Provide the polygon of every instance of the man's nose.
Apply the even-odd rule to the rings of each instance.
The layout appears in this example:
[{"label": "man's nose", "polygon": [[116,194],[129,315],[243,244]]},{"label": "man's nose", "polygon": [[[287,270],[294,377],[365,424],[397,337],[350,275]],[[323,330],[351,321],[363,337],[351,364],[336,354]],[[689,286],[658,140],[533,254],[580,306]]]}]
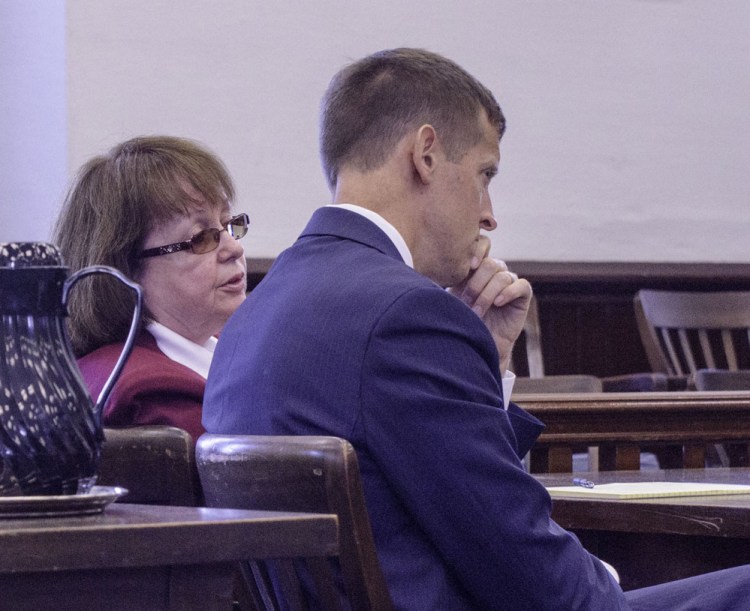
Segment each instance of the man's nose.
[{"label": "man's nose", "polygon": [[492,231],[497,228],[497,222],[494,217],[490,215],[482,220],[480,224],[481,228],[486,231]]},{"label": "man's nose", "polygon": [[486,231],[492,231],[497,228],[498,224],[494,216],[493,209],[489,194],[486,194],[484,202],[485,204],[480,222],[480,227]]}]

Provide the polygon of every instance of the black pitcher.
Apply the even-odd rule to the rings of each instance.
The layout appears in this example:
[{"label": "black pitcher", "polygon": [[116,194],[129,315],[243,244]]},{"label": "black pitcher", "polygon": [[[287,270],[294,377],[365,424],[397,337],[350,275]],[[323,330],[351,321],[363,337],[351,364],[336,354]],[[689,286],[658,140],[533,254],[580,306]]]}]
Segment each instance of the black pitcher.
[{"label": "black pitcher", "polygon": [[[138,330],[142,305],[142,289],[113,268],[102,266],[87,267],[70,276],[56,247],[46,243],[28,242],[24,243],[0,243],[0,317],[2,321],[2,337],[0,341],[0,495],[50,495],[85,493],[95,482],[103,437],[101,414],[108,395],[129,355]],[[81,377],[65,328],[66,306],[70,289],[80,279],[94,273],[112,274],[136,293],[136,306],[129,334],[122,352],[95,405]]]}]

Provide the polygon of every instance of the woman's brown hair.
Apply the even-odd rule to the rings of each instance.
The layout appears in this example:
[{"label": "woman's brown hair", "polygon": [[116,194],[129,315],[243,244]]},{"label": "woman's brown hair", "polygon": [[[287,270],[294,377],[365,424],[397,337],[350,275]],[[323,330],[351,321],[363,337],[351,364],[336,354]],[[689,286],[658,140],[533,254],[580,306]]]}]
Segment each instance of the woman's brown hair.
[{"label": "woman's brown hair", "polygon": [[[71,272],[90,265],[107,265],[116,268],[132,279],[137,280],[140,264],[137,257],[150,230],[157,224],[179,215],[188,214],[197,204],[195,191],[206,201],[218,207],[234,200],[235,190],[229,174],[220,159],[201,145],[188,139],[165,136],[137,137],[117,145],[105,154],[91,159],[79,171],[67,195],[55,227],[53,238]],[[69,335],[76,356],[82,356],[103,345],[123,340],[127,335],[134,306],[133,292],[110,277],[97,276],[83,279],[72,293],[69,303]]]}]

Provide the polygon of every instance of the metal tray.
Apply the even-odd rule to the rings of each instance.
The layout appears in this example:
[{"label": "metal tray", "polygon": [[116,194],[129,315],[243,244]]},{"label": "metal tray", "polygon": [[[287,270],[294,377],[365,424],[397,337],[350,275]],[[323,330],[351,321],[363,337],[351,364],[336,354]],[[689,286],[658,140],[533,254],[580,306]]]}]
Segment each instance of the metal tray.
[{"label": "metal tray", "polygon": [[11,518],[50,517],[94,514],[102,512],[106,506],[127,493],[127,489],[120,487],[93,486],[89,492],[83,494],[40,496],[0,496],[0,519]]}]

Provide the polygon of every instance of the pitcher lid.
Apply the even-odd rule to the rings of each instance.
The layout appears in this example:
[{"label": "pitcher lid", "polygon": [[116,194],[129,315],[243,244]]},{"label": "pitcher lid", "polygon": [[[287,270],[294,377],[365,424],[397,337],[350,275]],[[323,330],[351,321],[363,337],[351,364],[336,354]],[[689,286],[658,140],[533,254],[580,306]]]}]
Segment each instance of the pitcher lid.
[{"label": "pitcher lid", "polygon": [[53,244],[42,242],[7,242],[5,243],[0,243],[0,268],[10,268],[45,267],[59,267],[63,265],[62,257],[57,247]]}]

